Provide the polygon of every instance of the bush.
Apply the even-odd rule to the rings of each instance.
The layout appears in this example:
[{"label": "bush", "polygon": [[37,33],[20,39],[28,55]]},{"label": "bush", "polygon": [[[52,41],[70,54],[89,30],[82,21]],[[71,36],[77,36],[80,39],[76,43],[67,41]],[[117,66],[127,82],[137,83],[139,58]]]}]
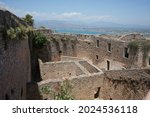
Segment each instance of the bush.
[{"label": "bush", "polygon": [[75,98],[71,95],[72,87],[68,80],[65,80],[62,85],[61,84],[60,90],[57,95],[56,94],[54,98],[57,100],[72,100]]},{"label": "bush", "polygon": [[22,26],[18,26],[20,27],[12,28],[11,26],[11,28],[7,30],[7,34],[8,38],[12,40],[16,40],[27,39],[28,38],[27,31],[28,33],[28,29]]},{"label": "bush", "polygon": [[43,44],[46,44],[48,40],[47,39],[44,35],[39,32],[34,32],[33,35],[33,46],[36,48],[41,48],[45,45]]},{"label": "bush", "polygon": [[57,91],[55,89],[55,93],[49,85],[44,86],[39,89],[41,95],[45,95],[49,98],[48,99],[54,98],[56,100],[73,100],[74,98],[71,94],[72,90],[72,86],[68,80],[64,80],[60,87],[60,85],[56,88],[58,88]]},{"label": "bush", "polygon": [[49,86],[43,86],[45,87],[41,87],[39,90],[41,94],[48,94],[46,95],[51,94],[51,87]]}]

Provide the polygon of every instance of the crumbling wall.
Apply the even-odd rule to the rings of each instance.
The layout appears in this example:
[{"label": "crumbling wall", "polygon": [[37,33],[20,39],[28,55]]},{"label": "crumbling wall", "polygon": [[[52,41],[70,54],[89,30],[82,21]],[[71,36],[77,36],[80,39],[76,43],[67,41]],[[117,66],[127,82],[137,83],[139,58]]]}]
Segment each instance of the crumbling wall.
[{"label": "crumbling wall", "polygon": [[82,40],[78,40],[77,47],[77,57],[80,58],[91,61],[94,63],[95,59],[96,59],[95,56],[97,51],[93,51],[95,50],[95,45],[93,41],[92,40],[90,41]]},{"label": "crumbling wall", "polygon": [[[77,42],[76,37],[69,35],[50,34],[48,35],[44,35],[47,37],[48,41],[49,42],[45,45],[44,46],[43,48],[39,49],[35,49],[37,53],[39,59],[40,58],[43,62],[54,61],[59,61],[61,60],[61,56],[69,56],[76,57],[76,46]],[[44,32],[43,34],[45,34]]]},{"label": "crumbling wall", "polygon": [[[128,44],[130,41],[139,40],[145,40],[145,39],[142,35],[138,34],[132,34],[126,35],[122,37],[114,37],[106,35],[95,36],[93,35],[69,35],[63,34],[65,35],[59,34],[53,34],[53,33],[46,37],[49,39],[49,48],[51,48],[47,50],[51,52],[49,53],[47,52],[49,56],[51,59],[48,60],[53,61],[59,61],[61,60],[61,56],[70,56],[77,57],[81,59],[89,60],[90,61],[101,69],[108,70],[107,60],[108,61],[110,62],[109,69],[110,70],[117,70],[135,68],[139,68],[143,67],[142,54],[141,56],[140,50],[136,53],[129,49]],[[128,57],[125,56],[126,52],[125,51],[126,47],[128,50]],[[97,45],[97,41],[99,42],[98,47]],[[42,50],[45,52],[45,49]],[[41,50],[40,53],[42,53]],[[110,44],[110,49],[109,47]],[[45,56],[44,54],[43,57]]]},{"label": "crumbling wall", "polygon": [[[102,87],[103,79],[103,77],[101,75],[97,74],[93,75],[85,76],[74,77],[73,79],[68,79],[69,82],[72,88],[71,89],[72,93],[71,94],[74,98],[75,99],[81,100],[86,99],[94,99],[95,92],[96,92],[98,87]],[[51,91],[54,92],[55,92],[55,94],[57,94],[63,81],[61,80],[49,80],[51,79],[43,81],[42,81],[38,83],[39,89],[41,89],[41,88],[46,86],[50,86]],[[51,93],[51,95],[47,94],[49,95],[42,95],[43,99],[53,99],[54,95],[54,93]],[[99,98],[100,96],[102,94],[99,94]]]},{"label": "crumbling wall", "polygon": [[39,59],[40,68],[41,76],[42,80],[51,79],[55,79],[53,80],[58,79],[69,78],[73,76],[78,76],[84,74],[80,68],[73,62],[72,61],[68,62],[67,61],[61,62],[52,62],[42,63]]},{"label": "crumbling wall", "polygon": [[28,42],[28,39],[24,40],[10,40],[7,38],[6,37],[6,30],[10,28],[10,27],[14,27],[18,26],[18,23],[23,24],[24,24],[23,21],[22,21],[14,15],[7,11],[4,11],[0,10],[0,31],[1,29],[0,36],[0,93],[0,99],[26,99],[26,83],[30,81],[31,74],[30,73],[30,54]]},{"label": "crumbling wall", "polygon": [[[123,70],[107,71],[104,73],[99,73],[88,75],[81,76],[75,77],[68,79],[70,83],[72,86],[72,95],[73,95],[75,99],[94,99],[113,100],[140,100],[144,98],[150,89],[150,70],[146,69],[147,70]],[[47,79],[49,80],[42,81],[38,83],[39,88],[46,86],[50,86],[51,91],[56,93],[59,91],[60,87],[60,84],[64,81],[60,79],[55,80]],[[53,93],[50,95],[42,95],[43,97],[43,99],[53,99]]]},{"label": "crumbling wall", "polygon": [[[96,37],[92,39],[94,40],[79,40],[79,41],[77,45],[77,57],[89,60],[90,61],[95,65],[102,69],[108,70],[107,69],[107,61],[111,62],[110,63],[109,68],[109,70],[117,70],[133,68],[139,68],[141,67],[140,64],[137,63],[138,59],[138,52],[134,54],[133,53],[133,52],[129,50],[129,55],[127,59],[124,55],[125,54],[124,49],[127,48],[128,48],[128,43],[126,42],[121,41],[112,39],[108,39],[100,37]],[[111,45],[110,50],[109,52],[108,48],[108,44],[110,44]],[[98,48],[97,45],[97,39],[99,41]]]},{"label": "crumbling wall", "polygon": [[104,75],[103,86],[101,90],[102,92],[102,98],[105,99],[112,99],[117,100],[121,99],[126,100],[130,99],[131,100],[140,100],[144,98],[150,89],[150,77],[149,70],[120,70],[118,71],[106,71]]},{"label": "crumbling wall", "polygon": [[130,34],[124,35],[121,37],[120,36],[120,40],[124,41],[128,41],[141,40],[145,40],[144,36],[140,34],[132,33],[134,34]]}]

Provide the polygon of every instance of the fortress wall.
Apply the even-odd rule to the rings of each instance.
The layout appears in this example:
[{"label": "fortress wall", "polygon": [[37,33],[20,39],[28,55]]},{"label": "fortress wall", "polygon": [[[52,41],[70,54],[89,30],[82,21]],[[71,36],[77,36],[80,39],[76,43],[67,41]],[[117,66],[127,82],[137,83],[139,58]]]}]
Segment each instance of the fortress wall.
[{"label": "fortress wall", "polygon": [[[103,73],[92,75],[82,76],[76,77],[69,79],[69,81],[72,86],[72,95],[73,95],[75,99],[95,99],[96,93],[98,97],[97,96],[98,99],[111,100],[109,99],[118,100],[132,100],[130,99],[136,100],[140,100],[144,98],[150,89],[150,80],[149,76],[150,72],[149,70],[128,70],[120,71],[122,70],[119,70],[115,71],[106,71],[103,75]],[[58,92],[60,88],[60,82],[61,84],[62,80],[44,80],[46,81],[39,82],[38,87],[39,85],[39,88],[46,86],[50,86],[52,91],[56,92],[57,93]],[[52,95],[50,96],[42,94],[43,98],[52,99],[53,96]],[[99,92],[98,90],[99,88]]]},{"label": "fortress wall", "polygon": [[105,99],[113,99],[120,100],[118,99],[128,100],[126,99],[135,100],[135,99],[137,100],[139,99],[140,100],[144,98],[150,89],[150,77],[149,70],[119,70],[117,71],[106,71],[104,75],[104,79],[102,91],[102,98]]},{"label": "fortress wall", "polygon": [[52,55],[51,43],[49,41],[47,44],[42,47],[44,48],[36,48],[35,51],[36,55],[34,56],[38,55],[36,56],[44,62],[53,60],[52,59],[51,55]]},{"label": "fortress wall", "polygon": [[83,77],[76,78],[72,79],[71,83],[73,88],[72,91],[73,96],[74,94],[75,99],[82,99],[80,100],[87,99],[95,99],[94,96],[98,89],[99,87],[100,89],[100,90],[98,94],[98,97],[96,97],[101,99],[101,89],[103,85],[103,74],[99,75],[101,74],[96,74],[98,75],[91,75]]},{"label": "fortress wall", "polygon": [[[70,95],[73,95],[75,99],[81,100],[86,99],[94,99],[95,92],[96,92],[98,87],[102,87],[103,83],[103,78],[102,76],[104,75],[94,74],[96,75],[83,76],[75,77],[72,79],[68,79],[69,82],[72,87],[72,94]],[[52,81],[48,80],[46,81],[46,80],[38,83],[39,88],[41,88],[45,86],[50,86],[52,91],[57,93],[58,92],[60,88],[60,84],[62,83],[62,80],[54,80]],[[44,100],[45,99],[53,99],[53,93],[51,96],[49,95],[42,94]]]},{"label": "fortress wall", "polygon": [[138,40],[145,40],[144,36],[140,34],[132,33],[134,34],[130,34],[124,35],[121,37],[120,36],[120,40],[127,41],[134,41],[135,39]]},{"label": "fortress wall", "polygon": [[[80,39],[77,45],[77,57],[89,60],[90,61],[94,64],[100,68],[107,70],[107,61],[111,62],[110,63],[110,70],[115,70],[113,69],[120,70],[124,68],[139,67],[142,67],[137,65],[138,58],[138,54],[136,54],[136,55],[129,51],[129,57],[127,58],[124,57],[124,48],[127,47],[127,43],[125,42],[109,39],[105,39],[97,37],[90,41],[81,41]],[[111,45],[111,51],[108,51],[108,43],[112,44]],[[97,40],[99,40],[99,47],[97,47]]]},{"label": "fortress wall", "polygon": [[97,58],[95,58],[96,51],[94,51],[95,46],[93,41],[88,41],[78,40],[77,47],[77,57],[80,58],[91,61],[91,62],[95,62],[93,61]]},{"label": "fortress wall", "polygon": [[[51,36],[48,36],[48,37],[50,41],[49,47],[51,52],[51,54],[49,53],[51,59],[48,60],[55,61],[60,61],[61,59],[61,55],[66,56],[72,56],[91,61],[94,64],[100,68],[107,70],[107,61],[111,62],[110,63],[110,70],[115,70],[113,69],[120,70],[126,68],[138,68],[142,67],[142,63],[138,63],[141,62],[138,55],[139,54],[135,54],[129,50],[129,56],[128,58],[124,57],[125,55],[125,48],[128,48],[128,42],[127,42],[120,40],[125,38],[127,41],[129,37],[132,37],[133,39],[133,35],[125,37],[123,37],[119,40],[111,39],[111,37],[107,37],[88,35],[67,35],[55,34],[51,34]],[[111,51],[108,51],[108,44],[111,44],[111,48],[110,46]],[[140,37],[138,35],[134,35],[134,39],[135,38],[139,39]],[[99,40],[99,47],[97,47],[97,40]],[[78,39],[75,41],[76,37]]]},{"label": "fortress wall", "polygon": [[47,44],[46,45],[45,44],[43,48],[39,49],[35,49],[37,53],[39,59],[40,58],[43,62],[52,61],[60,61],[61,59],[61,55],[65,56],[69,56],[76,57],[76,44],[77,42],[75,37],[70,35],[64,35],[66,36],[62,35],[55,34],[51,34],[47,36],[48,40],[49,40]]},{"label": "fortress wall", "polygon": [[[141,35],[135,34],[128,35],[120,38],[120,40],[112,39],[112,37],[99,36],[87,35],[66,35],[56,34],[52,34],[48,36],[48,37],[50,41],[49,50],[47,51],[52,51],[47,55],[50,55],[51,59],[48,60],[55,61],[60,61],[61,59],[61,55],[66,56],[70,56],[77,57],[81,59],[89,60],[90,61],[97,66],[102,69],[108,70],[107,69],[107,61],[111,62],[110,63],[110,65],[109,69],[112,70],[117,70],[133,68],[141,68],[143,65],[142,57],[143,56],[138,53],[135,53],[131,51],[128,47],[128,43],[131,39],[132,41],[136,39],[141,40],[139,39],[145,39]],[[125,48],[128,48],[128,50],[129,58],[125,57]],[[110,51],[108,51],[108,47],[109,43],[111,45],[110,49],[112,50]],[[99,47],[97,47],[97,39],[99,42]],[[76,39],[77,37],[77,41]]]},{"label": "fortress wall", "polygon": [[75,36],[67,35],[54,35],[56,34],[52,35],[54,39],[50,39],[51,41],[56,43],[57,42],[60,44],[57,44],[59,48],[59,54],[66,56],[70,56],[75,57],[76,55],[76,47],[77,41]]},{"label": "fortress wall", "polygon": [[[28,44],[28,40],[22,40],[18,41],[14,40],[8,40],[5,35],[1,30],[0,35],[0,77],[0,99],[26,99],[26,83],[30,81],[30,53]],[[4,31],[4,26],[7,30],[10,27],[14,27],[18,25],[18,24],[16,23],[21,21],[15,16],[9,12],[0,10],[0,29]]]},{"label": "fortress wall", "polygon": [[78,76],[84,74],[82,70],[73,62],[69,61],[71,62],[51,62],[43,63],[40,61],[39,60],[41,74],[41,78],[44,80],[49,79],[62,79],[69,78],[73,76]]}]

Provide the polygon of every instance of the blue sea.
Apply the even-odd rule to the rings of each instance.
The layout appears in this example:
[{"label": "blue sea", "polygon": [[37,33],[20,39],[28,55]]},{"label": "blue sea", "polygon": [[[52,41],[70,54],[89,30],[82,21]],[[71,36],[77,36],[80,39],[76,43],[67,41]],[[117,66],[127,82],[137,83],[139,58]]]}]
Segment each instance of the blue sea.
[{"label": "blue sea", "polygon": [[93,30],[81,29],[55,29],[55,32],[58,33],[62,33],[75,34],[87,34],[94,35],[107,34],[112,34],[112,32],[104,31],[97,31]]},{"label": "blue sea", "polygon": [[131,33],[136,33],[134,32],[139,33],[140,33],[147,37],[150,37],[150,30],[146,29],[140,29],[124,28],[95,28],[91,29],[87,28],[80,28],[82,29],[78,28],[80,29],[54,29],[55,32],[58,33],[74,34],[82,34],[97,35],[105,34],[114,35],[119,35]]}]

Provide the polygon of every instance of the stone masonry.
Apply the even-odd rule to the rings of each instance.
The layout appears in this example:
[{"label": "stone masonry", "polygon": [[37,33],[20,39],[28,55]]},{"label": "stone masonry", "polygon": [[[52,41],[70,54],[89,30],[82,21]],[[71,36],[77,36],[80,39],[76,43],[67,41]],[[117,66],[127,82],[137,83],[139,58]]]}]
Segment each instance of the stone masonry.
[{"label": "stone masonry", "polygon": [[9,40],[6,36],[6,35],[5,31],[11,27],[15,27],[19,25],[20,24],[25,25],[25,23],[17,17],[9,12],[10,11],[0,10],[0,90],[1,94],[0,95],[0,99],[26,99],[26,94],[27,82],[30,82],[30,59],[30,54],[28,40],[29,39],[25,40],[18,41],[14,40]]}]

